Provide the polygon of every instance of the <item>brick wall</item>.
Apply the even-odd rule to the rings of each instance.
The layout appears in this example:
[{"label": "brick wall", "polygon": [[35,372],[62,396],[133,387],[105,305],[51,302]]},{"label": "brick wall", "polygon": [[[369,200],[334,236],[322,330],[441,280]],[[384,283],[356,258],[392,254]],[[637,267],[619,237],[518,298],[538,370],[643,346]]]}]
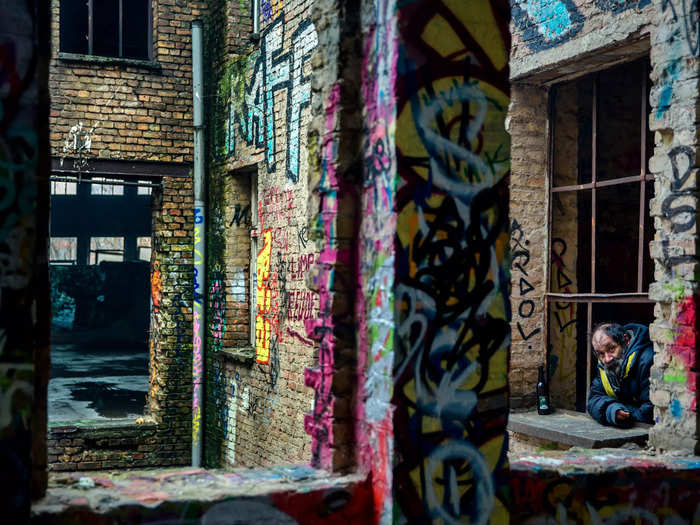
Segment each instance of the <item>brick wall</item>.
[{"label": "brick wall", "polygon": [[[54,157],[79,158],[72,164],[90,171],[92,160],[172,162],[174,166],[188,166],[192,159],[191,21],[206,14],[206,2],[153,1],[153,61],[126,61],[87,56],[66,57],[59,54],[59,1],[52,3],[52,53],[50,65],[51,117],[51,152]],[[53,427],[49,433],[51,468],[59,470],[185,464],[190,462],[192,347],[192,290],[193,203],[191,178],[163,176],[161,189],[153,191],[153,222],[151,284],[152,305],[150,335],[150,390],[143,424],[128,423],[99,430],[77,426]],[[75,134],[82,136],[84,147],[75,149]]]},{"label": "brick wall", "polygon": [[[314,393],[305,386],[304,370],[315,363],[317,346],[308,336],[305,324],[317,316],[319,304],[317,294],[307,288],[305,279],[318,259],[318,251],[310,240],[306,220],[307,165],[306,128],[309,117],[311,57],[318,41],[308,1],[292,1],[261,9],[259,41],[250,38],[249,14],[236,1],[215,4],[208,22],[209,100],[215,101],[208,108],[210,142],[208,255],[207,268],[207,403],[205,427],[206,465],[268,465],[281,462],[308,461],[311,457],[310,439],[304,431],[304,416],[311,408]],[[252,289],[257,305],[251,310],[251,267],[258,286]],[[257,203],[251,200],[251,187],[257,187]],[[251,254],[251,236],[257,244]],[[251,316],[255,333],[251,336]]]},{"label": "brick wall", "polygon": [[511,218],[511,307],[512,313],[511,330],[512,338],[510,358],[509,382],[512,407],[534,406],[538,366],[544,364],[545,338],[543,297],[546,288],[545,275],[547,260],[544,249],[547,236],[547,218],[546,165],[547,140],[544,132],[547,128],[546,112],[541,109],[547,106],[547,92],[538,87],[514,83],[511,89],[512,95],[507,128],[511,138],[510,214]]}]

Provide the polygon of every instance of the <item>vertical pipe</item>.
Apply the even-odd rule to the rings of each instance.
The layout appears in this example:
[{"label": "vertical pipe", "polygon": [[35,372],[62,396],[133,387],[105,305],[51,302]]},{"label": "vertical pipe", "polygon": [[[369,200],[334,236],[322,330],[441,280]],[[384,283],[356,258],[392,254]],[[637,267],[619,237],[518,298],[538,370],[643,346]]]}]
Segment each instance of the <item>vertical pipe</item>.
[{"label": "vertical pipe", "polygon": [[206,225],[206,207],[204,177],[203,84],[202,22],[196,19],[192,24],[192,42],[193,114],[194,142],[194,229],[195,233],[194,252],[193,336],[193,366],[192,371],[193,393],[192,420],[192,466],[201,467],[202,447],[202,379],[204,372],[204,343],[205,339],[204,326],[204,309],[203,300],[205,289]]},{"label": "vertical pipe", "polygon": [[255,37],[259,34],[259,14],[260,0],[253,0],[252,18],[253,30],[252,32]]}]

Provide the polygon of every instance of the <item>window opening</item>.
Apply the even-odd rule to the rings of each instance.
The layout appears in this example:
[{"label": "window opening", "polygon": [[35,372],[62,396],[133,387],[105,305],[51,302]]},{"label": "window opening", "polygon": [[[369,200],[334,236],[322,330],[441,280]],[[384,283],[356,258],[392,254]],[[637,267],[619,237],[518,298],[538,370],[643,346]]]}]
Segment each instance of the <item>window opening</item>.
[{"label": "window opening", "polygon": [[148,390],[148,346],[150,315],[150,266],[152,243],[152,196],[144,196],[139,190],[161,186],[155,179],[127,180],[105,174],[99,176],[51,177],[50,272],[52,310],[51,343],[52,360],[48,412],[50,424],[90,420],[106,420],[138,417],[143,414]]},{"label": "window opening", "polygon": [[552,401],[555,406],[585,411],[588,391],[596,365],[591,353],[590,335],[593,325],[602,321],[650,323],[653,319],[653,302],[648,299],[648,288],[653,276],[653,265],[647,248],[653,233],[649,212],[649,202],[653,192],[653,177],[647,170],[652,144],[647,122],[649,89],[648,78],[648,58],[599,72],[575,81],[554,86],[550,102],[550,170],[551,174],[549,223],[550,255],[548,289],[545,299],[549,337],[548,360]]},{"label": "window opening", "polygon": [[110,179],[102,177],[93,177],[92,181],[91,192],[92,195],[124,195],[124,188],[119,179]]},{"label": "window opening", "polygon": [[51,264],[77,264],[77,237],[50,237],[49,259]]},{"label": "window opening", "polygon": [[152,56],[151,43],[151,3],[146,0],[61,0],[60,9],[60,48],[62,52],[120,58],[149,60]]}]

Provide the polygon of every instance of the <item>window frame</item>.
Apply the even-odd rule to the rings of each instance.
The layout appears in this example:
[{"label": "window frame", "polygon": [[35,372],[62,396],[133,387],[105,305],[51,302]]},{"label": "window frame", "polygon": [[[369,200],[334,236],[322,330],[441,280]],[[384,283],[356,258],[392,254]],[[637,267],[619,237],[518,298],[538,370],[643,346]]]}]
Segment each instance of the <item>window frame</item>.
[{"label": "window frame", "polygon": [[[564,82],[552,85],[548,101],[547,167],[548,174],[547,247],[545,274],[544,315],[544,327],[547,340],[546,348],[550,349],[550,308],[552,303],[557,302],[584,303],[587,308],[586,345],[590,349],[593,324],[593,304],[629,304],[636,303],[655,304],[643,287],[645,262],[646,192],[646,183],[655,181],[654,175],[649,172],[646,159],[647,147],[648,118],[650,109],[648,97],[649,75],[648,56],[639,69],[642,77],[641,86],[640,173],[636,175],[603,180],[597,180],[597,162],[598,98],[599,82],[601,70],[590,74],[593,78],[593,88],[591,110],[592,127],[591,142],[591,181],[587,183],[562,186],[554,186],[555,132],[555,98],[552,94],[553,90]],[[637,283],[635,292],[611,293],[596,293],[596,228],[597,224],[596,209],[596,193],[600,188],[636,182],[640,184],[638,218],[639,230],[637,252]],[[576,193],[591,191],[591,253],[590,257],[591,289],[590,293],[556,293],[551,291],[552,241],[552,204],[555,193],[568,192]],[[587,350],[586,373],[586,385],[590,385],[592,380],[592,354]],[[588,402],[589,391],[587,387],[584,400]],[[545,354],[548,363],[549,349]],[[654,264],[650,258],[649,264]]]},{"label": "window frame", "polygon": [[[87,56],[93,56],[119,59],[123,60],[148,61],[153,61],[153,45],[154,41],[153,34],[153,5],[152,0],[144,0],[148,2],[147,11],[147,25],[146,29],[147,35],[147,56],[145,59],[128,57],[124,57],[124,9],[123,4],[124,0],[118,0],[119,4],[118,55],[99,55],[94,53],[94,45],[93,0],[86,0],[88,7],[88,45]],[[59,39],[59,52],[63,54],[80,54],[73,51],[64,50]],[[62,22],[60,17],[61,9],[59,4],[59,35]]]}]

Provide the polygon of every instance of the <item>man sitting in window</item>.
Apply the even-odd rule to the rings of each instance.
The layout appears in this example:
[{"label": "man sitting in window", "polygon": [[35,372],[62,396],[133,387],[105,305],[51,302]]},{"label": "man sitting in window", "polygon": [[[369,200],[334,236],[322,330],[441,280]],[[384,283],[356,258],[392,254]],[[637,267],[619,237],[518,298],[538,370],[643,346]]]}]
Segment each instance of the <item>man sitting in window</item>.
[{"label": "man sitting in window", "polygon": [[622,326],[616,323],[602,323],[594,329],[592,340],[594,354],[598,360],[598,373],[591,385],[587,408],[590,415],[601,424],[620,426],[629,426],[635,421],[653,423],[653,406],[649,398],[649,378],[654,354],[647,327],[633,323]]}]

